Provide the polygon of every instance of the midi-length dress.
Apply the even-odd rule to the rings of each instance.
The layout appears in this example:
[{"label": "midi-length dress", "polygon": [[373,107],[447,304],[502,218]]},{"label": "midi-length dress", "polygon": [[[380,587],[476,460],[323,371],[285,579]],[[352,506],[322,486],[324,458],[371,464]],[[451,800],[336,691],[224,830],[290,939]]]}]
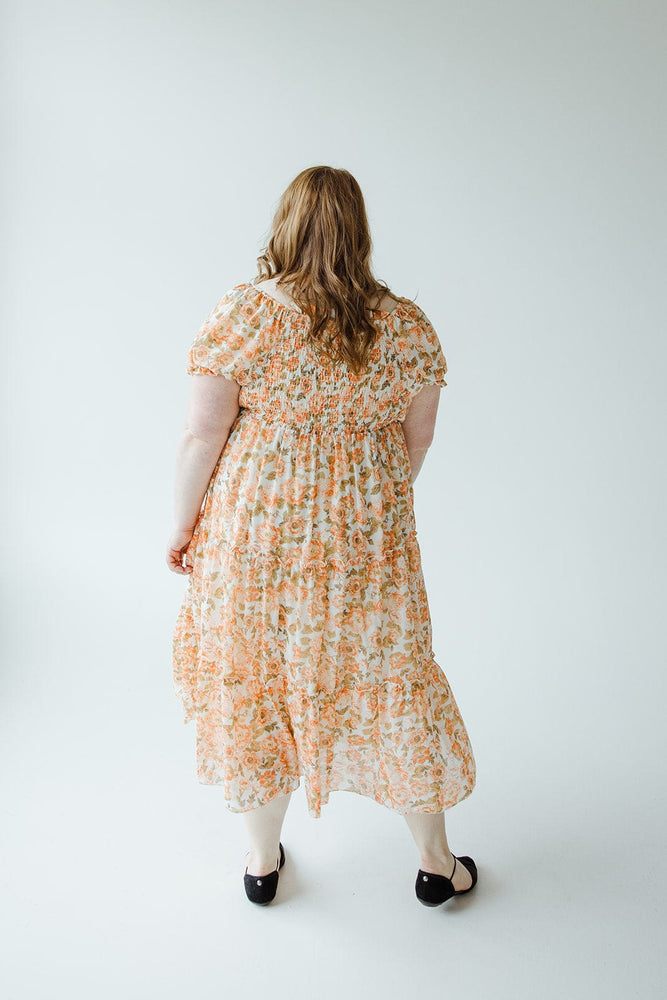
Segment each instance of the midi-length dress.
[{"label": "midi-length dress", "polygon": [[188,552],[193,565],[173,634],[173,681],[187,721],[195,719],[197,781],[222,786],[229,811],[245,812],[300,787],[303,778],[308,814],[317,819],[332,790],[354,791],[398,812],[440,812],[467,797],[475,785],[475,762],[468,734],[450,686],[433,653],[431,620],[416,529],[409,457],[401,423],[415,394],[428,382],[444,386],[447,365],[438,336],[423,310],[412,301],[372,314],[377,333],[368,371],[355,376],[345,362],[324,363],[308,341],[309,316],[294,306],[282,304],[249,281],[229,288],[206,318],[189,349],[186,372],[218,374],[239,382],[239,411],[206,489]]}]

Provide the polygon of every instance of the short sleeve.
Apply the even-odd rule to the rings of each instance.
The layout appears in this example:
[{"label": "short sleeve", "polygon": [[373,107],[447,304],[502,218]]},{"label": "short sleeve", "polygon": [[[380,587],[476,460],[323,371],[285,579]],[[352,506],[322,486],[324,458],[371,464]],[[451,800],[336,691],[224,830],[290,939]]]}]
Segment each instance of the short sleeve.
[{"label": "short sleeve", "polygon": [[399,344],[401,351],[401,367],[411,384],[412,392],[416,393],[427,384],[436,384],[442,387],[448,385],[444,377],[447,371],[447,362],[438,335],[430,321],[421,308],[413,303],[406,312]]},{"label": "short sleeve", "polygon": [[187,357],[186,373],[190,375],[201,374],[219,375],[243,383],[254,349],[254,334],[257,323],[256,310],[248,301],[244,293],[245,285],[237,285],[227,291],[210,312],[197,332],[189,349]]}]

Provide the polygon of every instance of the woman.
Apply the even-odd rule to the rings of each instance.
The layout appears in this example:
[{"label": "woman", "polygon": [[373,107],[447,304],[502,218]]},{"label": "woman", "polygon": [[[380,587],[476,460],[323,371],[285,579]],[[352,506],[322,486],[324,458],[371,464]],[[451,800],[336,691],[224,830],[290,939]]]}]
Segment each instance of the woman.
[{"label": "woman", "polygon": [[448,367],[436,333],[422,309],[375,279],[370,270],[371,242],[362,191],[348,171],[319,165],[302,171],[283,192],[255,280],[236,284],[223,295],[200,328],[189,350],[187,372],[194,376],[184,432],[177,453],[174,529],[166,557],[172,571],[188,574],[187,588],[173,634],[174,683],[188,721],[195,718],[198,782],[223,785],[227,808],[245,816],[250,843],[243,883],[249,900],[264,904],[274,898],[285,853],[279,836],[290,798],[303,776],[309,815],[317,819],[332,790],[348,790],[370,797],[405,817],[421,855],[415,894],[429,906],[474,887],[477,875],[473,860],[450,853],[443,811],[470,795],[475,783],[475,763],[468,735],[447,679],[433,657],[431,623],[415,526],[412,488],[432,439],[439,394]]}]

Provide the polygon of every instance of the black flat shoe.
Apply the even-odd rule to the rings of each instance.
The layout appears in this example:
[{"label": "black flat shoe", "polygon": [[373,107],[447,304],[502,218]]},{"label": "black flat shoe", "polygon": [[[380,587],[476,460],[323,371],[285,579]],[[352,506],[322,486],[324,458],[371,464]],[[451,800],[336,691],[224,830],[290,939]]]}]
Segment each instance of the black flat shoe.
[{"label": "black flat shoe", "polygon": [[[419,868],[415,886],[417,898],[426,906],[438,906],[453,896],[470,892],[477,882],[477,869],[474,860],[468,856],[454,856],[454,865],[450,878],[442,875],[426,872]],[[472,876],[472,883],[467,889],[455,890],[452,880],[454,875],[457,861],[461,862]]]},{"label": "black flat shoe", "polygon": [[282,868],[285,862],[285,853],[282,843],[280,843],[280,855],[276,869],[270,873],[266,875],[259,876],[248,874],[246,865],[244,876],[244,886],[247,897],[251,902],[263,905],[270,903],[275,897],[277,889],[279,877],[279,869]]}]

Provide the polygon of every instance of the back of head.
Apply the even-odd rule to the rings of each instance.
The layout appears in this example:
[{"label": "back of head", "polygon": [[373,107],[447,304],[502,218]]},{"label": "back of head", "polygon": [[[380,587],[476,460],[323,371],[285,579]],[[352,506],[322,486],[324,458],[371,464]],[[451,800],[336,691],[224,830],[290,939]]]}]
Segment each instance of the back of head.
[{"label": "back of head", "polygon": [[345,360],[356,373],[365,367],[369,353],[378,333],[370,317],[379,292],[390,293],[389,286],[373,277],[370,265],[372,245],[363,195],[356,179],[345,169],[326,166],[312,166],[299,173],[283,192],[273,219],[269,238],[263,253],[258,258],[258,274],[254,280],[276,277],[276,287],[288,286],[291,299],[311,318],[310,337],[317,350],[334,360]]}]

